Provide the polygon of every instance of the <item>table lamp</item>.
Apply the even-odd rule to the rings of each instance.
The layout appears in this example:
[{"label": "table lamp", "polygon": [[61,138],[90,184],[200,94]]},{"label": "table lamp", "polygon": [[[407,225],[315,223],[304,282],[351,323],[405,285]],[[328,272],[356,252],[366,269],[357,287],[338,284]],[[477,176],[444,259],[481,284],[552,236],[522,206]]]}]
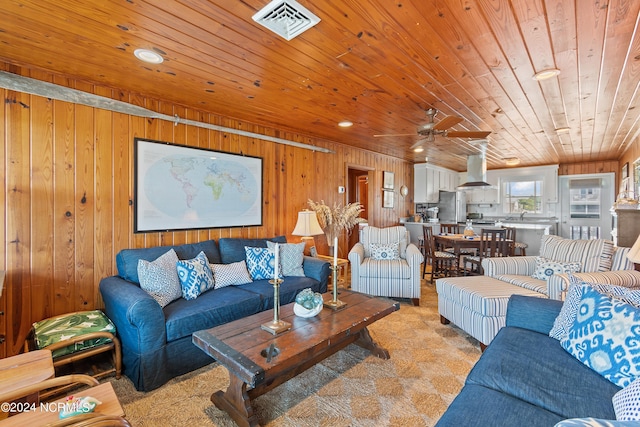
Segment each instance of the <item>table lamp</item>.
[{"label": "table lamp", "polygon": [[306,243],[305,248],[305,255],[309,255],[309,240],[311,240],[313,245],[313,236],[323,234],[324,232],[320,226],[315,211],[305,210],[298,213],[298,219],[295,227],[291,235],[302,236],[301,240]]},{"label": "table lamp", "polygon": [[640,237],[639,235],[635,242],[628,254],[627,258],[634,263],[637,271],[640,264]]}]

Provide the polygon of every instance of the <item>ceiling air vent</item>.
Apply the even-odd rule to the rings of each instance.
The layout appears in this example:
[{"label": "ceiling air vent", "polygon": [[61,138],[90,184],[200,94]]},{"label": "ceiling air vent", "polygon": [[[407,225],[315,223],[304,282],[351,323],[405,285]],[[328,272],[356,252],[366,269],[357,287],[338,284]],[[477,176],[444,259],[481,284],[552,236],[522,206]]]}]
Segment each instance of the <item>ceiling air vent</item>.
[{"label": "ceiling air vent", "polygon": [[294,0],[273,0],[266,6],[255,14],[251,19],[279,35],[288,41],[317,24],[321,20],[319,18]]}]

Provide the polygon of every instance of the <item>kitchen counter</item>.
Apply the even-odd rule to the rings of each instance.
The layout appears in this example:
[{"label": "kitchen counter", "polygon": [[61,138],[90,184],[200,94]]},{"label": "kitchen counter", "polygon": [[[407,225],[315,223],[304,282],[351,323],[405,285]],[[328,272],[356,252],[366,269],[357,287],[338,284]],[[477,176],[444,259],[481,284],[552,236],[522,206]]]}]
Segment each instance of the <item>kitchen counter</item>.
[{"label": "kitchen counter", "polygon": [[503,227],[514,227],[516,230],[516,240],[527,244],[526,255],[539,255],[542,236],[548,234],[557,235],[558,225],[558,218],[537,218],[533,217],[514,220],[513,219],[497,218],[485,218],[472,221],[474,230],[478,234],[482,228],[491,228],[495,227],[495,222],[501,219]]},{"label": "kitchen counter", "polygon": [[410,242],[414,244],[420,248],[420,245],[418,240],[423,238],[423,227],[427,226],[431,226],[434,234],[440,232],[440,222],[406,222],[402,224],[409,231]]}]

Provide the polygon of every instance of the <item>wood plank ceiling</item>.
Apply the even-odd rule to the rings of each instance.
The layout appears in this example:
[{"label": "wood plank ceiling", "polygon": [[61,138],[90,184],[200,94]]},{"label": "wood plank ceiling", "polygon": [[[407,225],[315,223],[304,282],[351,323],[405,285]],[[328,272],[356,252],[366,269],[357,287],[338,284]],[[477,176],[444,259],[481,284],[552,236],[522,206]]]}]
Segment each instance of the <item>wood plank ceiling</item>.
[{"label": "wood plank ceiling", "polygon": [[[491,130],[486,150],[489,169],[502,168],[506,157],[519,157],[522,166],[617,159],[640,133],[640,35],[638,31],[640,0],[299,0],[322,21],[289,42],[252,21],[252,17],[269,0],[86,0],[3,0],[0,24],[0,60],[11,64],[53,72],[294,133],[330,140],[417,162],[428,156],[430,162],[461,171],[466,170],[466,155],[476,153],[482,146],[469,139],[438,136],[431,142],[424,141],[425,152],[416,155],[410,147],[422,139],[416,129],[427,121],[426,108],[437,108],[436,122],[451,115],[464,119],[450,130]],[[149,48],[161,53],[165,61],[157,66],[141,62],[132,55],[136,48]],[[537,82],[531,76],[545,69],[560,69],[559,76]],[[355,123],[350,129],[336,126],[342,119]],[[373,137],[379,134],[410,134],[405,136]],[[557,133],[559,128],[569,128],[568,133]]]}]

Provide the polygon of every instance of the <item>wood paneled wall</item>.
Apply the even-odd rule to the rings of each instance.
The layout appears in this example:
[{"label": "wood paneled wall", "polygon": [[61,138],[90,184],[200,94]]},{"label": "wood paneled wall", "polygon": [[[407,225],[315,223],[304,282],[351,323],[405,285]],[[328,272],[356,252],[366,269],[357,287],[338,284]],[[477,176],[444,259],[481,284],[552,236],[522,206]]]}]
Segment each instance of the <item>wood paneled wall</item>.
[{"label": "wood paneled wall", "polygon": [[615,172],[615,187],[617,190],[619,183],[619,175],[620,170],[619,167],[620,163],[616,160],[612,160],[608,161],[589,162],[568,164],[560,164],[558,172],[559,175],[572,175],[587,174],[606,173]]},{"label": "wood paneled wall", "polygon": [[[382,227],[397,224],[398,218],[413,210],[412,197],[403,198],[396,194],[395,209],[382,209],[382,171],[394,171],[397,189],[403,184],[413,188],[413,166],[405,161],[336,143],[257,126],[203,111],[196,111],[142,96],[90,85],[83,82],[0,64],[0,69],[142,106],[162,113],[326,147],[337,153],[327,154],[246,137],[158,120],[141,118],[1,89],[0,119],[0,175],[4,182],[4,191],[0,192],[1,238],[0,269],[7,270],[5,288],[0,301],[0,334],[6,335],[6,342],[0,346],[0,357],[18,353],[32,322],[57,314],[101,307],[98,285],[101,278],[115,274],[115,254],[124,248],[187,243],[224,237],[266,237],[283,234],[292,242],[300,238],[290,235],[297,220],[297,211],[307,208],[307,199],[330,203],[345,203],[345,194],[338,194],[338,186],[347,186],[346,165],[357,165],[374,169],[373,198],[369,205],[369,224]],[[258,227],[231,228],[144,234],[133,234],[133,140],[136,136],[181,144],[262,157],[264,190],[263,225]],[[329,253],[324,235],[315,239],[320,253]],[[339,256],[347,257],[347,236],[342,235]]]}]

